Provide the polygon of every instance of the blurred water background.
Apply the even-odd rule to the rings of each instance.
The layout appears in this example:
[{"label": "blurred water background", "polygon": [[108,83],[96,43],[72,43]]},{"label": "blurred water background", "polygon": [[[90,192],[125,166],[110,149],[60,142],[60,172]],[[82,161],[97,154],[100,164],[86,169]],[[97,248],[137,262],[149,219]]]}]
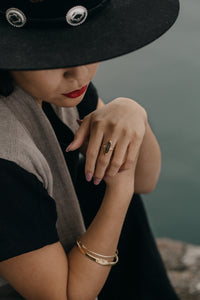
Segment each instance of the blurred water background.
[{"label": "blurred water background", "polygon": [[168,237],[193,243],[200,244],[200,132],[200,49],[200,0],[181,0],[181,9],[178,21],[165,35],[153,43],[133,53],[105,62],[101,63],[94,81],[99,91],[100,96],[106,103],[119,96],[129,97],[139,102],[147,110],[150,123],[159,141],[162,153],[162,169],[160,178],[155,191],[148,195],[142,195],[154,235],[158,237]]}]

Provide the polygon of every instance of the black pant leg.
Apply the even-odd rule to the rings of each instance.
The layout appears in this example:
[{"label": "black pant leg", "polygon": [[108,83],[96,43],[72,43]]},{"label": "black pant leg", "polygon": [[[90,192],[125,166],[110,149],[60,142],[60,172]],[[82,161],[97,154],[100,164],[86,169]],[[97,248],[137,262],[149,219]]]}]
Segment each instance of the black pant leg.
[{"label": "black pant leg", "polygon": [[[113,266],[109,276],[99,296],[99,300],[123,299],[148,300],[179,300],[171,285],[168,278],[149,225],[146,213],[140,196],[135,194],[129,207],[118,245],[119,255],[119,261],[117,265]],[[100,185],[94,187],[93,183],[89,183],[85,180],[84,171],[84,161],[82,161],[79,170],[76,189],[86,226],[88,227],[98,210],[105,192],[105,183],[102,181]]]}]

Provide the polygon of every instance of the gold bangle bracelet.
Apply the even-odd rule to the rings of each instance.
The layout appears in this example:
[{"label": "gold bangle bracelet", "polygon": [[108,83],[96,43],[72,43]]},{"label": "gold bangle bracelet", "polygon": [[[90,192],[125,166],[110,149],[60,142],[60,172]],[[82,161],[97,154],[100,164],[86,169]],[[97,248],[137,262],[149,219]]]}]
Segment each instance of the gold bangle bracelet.
[{"label": "gold bangle bracelet", "polygon": [[[84,246],[85,249],[87,249],[81,242],[77,240],[77,244],[79,251],[93,261],[103,266],[111,266],[115,265],[118,261],[119,260],[118,255],[118,250],[115,255],[111,256],[104,256],[100,254],[98,254],[89,250],[88,251],[84,250],[82,246]],[[103,257],[108,258],[113,258],[113,261],[109,261],[103,258]],[[96,257],[93,255],[91,253],[95,253],[97,256],[101,256],[100,257]],[[92,252],[90,253],[88,252]]]},{"label": "gold bangle bracelet", "polygon": [[79,247],[84,249],[86,253],[87,252],[88,252],[90,253],[98,256],[104,258],[115,258],[116,256],[117,254],[118,256],[118,251],[117,249],[114,255],[112,255],[108,256],[99,254],[90,250],[84,245],[82,243],[80,240],[77,240],[77,244]]},{"label": "gold bangle bracelet", "polygon": [[106,266],[111,266],[115,265],[118,261],[119,260],[118,256],[115,257],[113,261],[109,262],[109,261],[102,258],[99,258],[95,257],[92,255],[86,252],[85,255],[86,256],[90,259],[101,265]]}]

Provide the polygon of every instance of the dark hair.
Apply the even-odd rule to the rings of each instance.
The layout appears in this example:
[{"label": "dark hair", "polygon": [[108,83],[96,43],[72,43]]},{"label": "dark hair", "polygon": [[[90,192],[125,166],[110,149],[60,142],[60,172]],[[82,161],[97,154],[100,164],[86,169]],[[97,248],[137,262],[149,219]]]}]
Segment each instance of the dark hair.
[{"label": "dark hair", "polygon": [[6,97],[10,95],[13,91],[14,89],[13,80],[11,76],[9,71],[6,71],[0,70],[0,96],[4,96]]}]

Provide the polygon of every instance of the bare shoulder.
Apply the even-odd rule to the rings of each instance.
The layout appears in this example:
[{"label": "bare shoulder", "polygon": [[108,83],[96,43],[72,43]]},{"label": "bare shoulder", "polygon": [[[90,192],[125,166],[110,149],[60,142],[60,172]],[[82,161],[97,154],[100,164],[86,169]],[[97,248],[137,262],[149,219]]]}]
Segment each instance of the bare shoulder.
[{"label": "bare shoulder", "polygon": [[22,295],[25,299],[30,300],[66,300],[67,298],[66,294],[67,286],[68,264],[67,257],[65,252],[60,242],[57,242],[34,251],[29,252],[0,262],[0,275],[4,277],[16,291]]}]

